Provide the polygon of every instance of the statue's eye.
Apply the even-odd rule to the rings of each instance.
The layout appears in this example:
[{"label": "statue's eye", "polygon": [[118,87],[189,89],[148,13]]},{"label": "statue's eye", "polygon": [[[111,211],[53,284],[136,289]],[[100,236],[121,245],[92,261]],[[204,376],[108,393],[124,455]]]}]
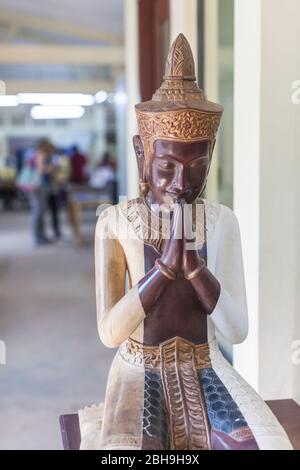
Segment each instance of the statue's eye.
[{"label": "statue's eye", "polygon": [[167,170],[170,170],[174,168],[174,167],[173,163],[168,161],[163,161],[165,162],[160,162],[160,168]]},{"label": "statue's eye", "polygon": [[194,160],[189,164],[190,168],[199,168],[201,166],[206,164],[207,163],[206,159],[202,158],[199,158]]},{"label": "statue's eye", "polygon": [[196,168],[200,166],[201,165],[201,161],[200,160],[196,160],[194,161],[189,164],[190,168]]}]

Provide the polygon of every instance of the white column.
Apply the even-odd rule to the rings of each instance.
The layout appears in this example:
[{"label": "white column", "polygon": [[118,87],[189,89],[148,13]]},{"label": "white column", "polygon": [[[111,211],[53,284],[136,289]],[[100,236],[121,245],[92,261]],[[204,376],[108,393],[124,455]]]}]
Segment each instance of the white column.
[{"label": "white column", "polygon": [[261,0],[242,0],[235,3],[234,85],[234,98],[235,102],[234,113],[234,208],[239,220],[241,231],[250,324],[248,338],[242,345],[234,348],[234,362],[235,366],[254,388],[258,390],[258,325],[259,303],[259,209],[260,187],[259,183],[260,175],[259,169],[260,151],[260,107],[261,39],[260,35],[261,25]]},{"label": "white column", "polygon": [[125,48],[125,63],[126,85],[126,90],[128,99],[127,120],[127,136],[126,140],[127,158],[127,192],[128,198],[132,198],[138,196],[138,176],[137,165],[135,159],[132,141],[133,136],[137,133],[137,126],[134,106],[140,101],[139,80],[139,66],[138,57],[139,53],[138,46],[138,0],[125,0],[124,5],[124,12]]},{"label": "white column", "polygon": [[299,271],[300,259],[299,241],[300,225],[300,192],[298,180],[300,172],[299,140],[300,106],[292,103],[292,83],[300,77],[300,64],[298,51],[300,24],[300,4],[298,0],[288,0],[284,3],[279,0],[238,0],[235,4],[235,96],[234,191],[234,207],[240,222],[245,266],[250,326],[249,338],[242,345],[235,348],[234,363],[239,372],[266,398],[281,398],[292,397],[300,399],[300,365],[292,362],[292,342],[300,338],[299,310],[300,306]]},{"label": "white column", "polygon": [[[218,43],[219,22],[218,17],[218,0],[205,0],[204,5],[204,76],[204,91],[210,101],[219,102],[219,59],[218,54],[219,50]],[[214,201],[218,201],[218,170],[219,166],[218,157],[218,139],[217,139],[212,160],[206,191],[206,195],[209,200]]]},{"label": "white column", "polygon": [[197,0],[170,0],[170,28],[171,44],[177,36],[181,33],[185,35],[189,42],[193,53],[195,62],[196,70],[197,72],[197,50],[198,32],[197,9]]}]

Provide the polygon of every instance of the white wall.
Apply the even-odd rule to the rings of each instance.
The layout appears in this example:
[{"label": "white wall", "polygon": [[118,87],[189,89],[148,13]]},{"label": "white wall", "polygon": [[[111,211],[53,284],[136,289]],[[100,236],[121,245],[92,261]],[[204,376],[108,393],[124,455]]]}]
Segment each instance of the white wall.
[{"label": "white wall", "polygon": [[236,4],[235,33],[235,143],[234,166],[234,207],[240,221],[244,254],[250,323],[250,334],[246,342],[235,349],[235,365],[245,378],[266,398],[281,398],[292,397],[300,399],[300,365],[292,365],[292,341],[300,338],[300,293],[299,289],[300,253],[299,247],[300,219],[300,191],[298,181],[300,173],[299,137],[300,107],[291,103],[291,83],[300,77],[300,45],[299,41],[300,21],[300,2],[296,0],[263,0],[237,0]]},{"label": "white wall", "polygon": [[260,42],[260,0],[235,1],[235,18],[234,97],[235,101],[234,110],[234,208],[239,220],[241,233],[248,302],[249,317],[250,325],[248,338],[243,344],[234,349],[234,363],[237,368],[253,387],[258,388],[258,315],[259,293],[259,190],[260,128]]},{"label": "white wall", "polygon": [[296,327],[296,321],[300,314],[299,272],[300,192],[299,178],[300,174],[300,145],[299,128],[296,124],[300,114],[300,105],[294,105],[291,100],[291,85],[293,81],[300,78],[300,45],[299,41],[300,21],[300,0],[265,0],[262,4],[262,16],[264,27],[262,31],[262,65],[263,69],[261,87],[261,173],[260,188],[262,197],[260,206],[261,242],[260,270],[261,274],[260,293],[260,309],[262,313],[259,324],[260,340],[260,386],[264,393],[276,396],[289,396],[300,393],[300,389],[295,390],[293,376],[300,373],[300,365],[294,367],[291,360],[291,344],[294,338],[300,338],[300,329]]}]

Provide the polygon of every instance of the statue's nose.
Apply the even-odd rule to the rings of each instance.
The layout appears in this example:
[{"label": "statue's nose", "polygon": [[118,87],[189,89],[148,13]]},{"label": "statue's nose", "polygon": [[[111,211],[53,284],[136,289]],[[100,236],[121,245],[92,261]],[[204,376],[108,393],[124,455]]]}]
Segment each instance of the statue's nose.
[{"label": "statue's nose", "polygon": [[173,182],[174,186],[176,186],[177,191],[181,193],[184,189],[185,185],[185,173],[184,169],[182,165],[179,165],[177,169],[175,179]]},{"label": "statue's nose", "polygon": [[183,195],[190,192],[191,191],[190,186],[188,180],[187,173],[184,167],[182,166],[180,167],[179,167],[176,173],[176,176],[172,184],[172,189],[178,193],[178,194]]}]

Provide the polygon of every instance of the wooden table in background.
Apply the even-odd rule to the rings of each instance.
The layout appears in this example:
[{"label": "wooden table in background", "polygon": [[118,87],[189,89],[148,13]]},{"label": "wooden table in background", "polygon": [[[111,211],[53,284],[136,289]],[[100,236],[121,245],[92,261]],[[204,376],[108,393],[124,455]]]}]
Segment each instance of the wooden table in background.
[{"label": "wooden table in background", "polygon": [[14,199],[16,199],[18,192],[16,182],[13,180],[6,180],[0,179],[0,200],[2,199],[6,208],[10,208]]},{"label": "wooden table in background", "polygon": [[[283,427],[286,431],[295,450],[300,450],[300,406],[293,400],[288,399],[284,400],[274,400],[266,402],[273,412]],[[64,450],[79,450],[81,438],[80,433],[78,414],[69,414],[60,416],[60,425]]]},{"label": "wooden table in background", "polygon": [[68,211],[70,223],[73,231],[76,244],[80,245],[83,241],[83,237],[81,227],[82,216],[82,212],[86,210],[94,210],[96,215],[96,211],[99,205],[104,204],[112,204],[111,199],[104,199],[99,190],[92,190],[88,188],[79,187],[77,188],[73,188],[68,197]]}]

